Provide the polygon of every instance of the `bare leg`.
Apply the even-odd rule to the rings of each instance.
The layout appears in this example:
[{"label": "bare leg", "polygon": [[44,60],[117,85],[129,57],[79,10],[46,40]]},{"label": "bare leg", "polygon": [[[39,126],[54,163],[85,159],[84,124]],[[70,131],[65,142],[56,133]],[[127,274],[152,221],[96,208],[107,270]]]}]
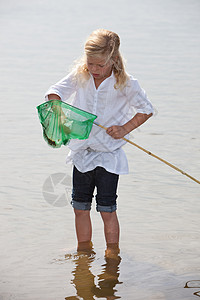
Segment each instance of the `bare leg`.
[{"label": "bare leg", "polygon": [[110,244],[118,244],[119,242],[119,233],[120,229],[119,228],[119,224],[117,216],[116,211],[115,211],[111,213],[109,212],[101,212],[101,216],[103,220],[104,224],[104,228],[105,238],[107,245]]},{"label": "bare leg", "polygon": [[75,221],[76,231],[78,243],[78,250],[83,250],[91,248],[92,227],[91,222],[90,215],[90,211],[88,210],[80,210],[74,209],[75,215]]}]

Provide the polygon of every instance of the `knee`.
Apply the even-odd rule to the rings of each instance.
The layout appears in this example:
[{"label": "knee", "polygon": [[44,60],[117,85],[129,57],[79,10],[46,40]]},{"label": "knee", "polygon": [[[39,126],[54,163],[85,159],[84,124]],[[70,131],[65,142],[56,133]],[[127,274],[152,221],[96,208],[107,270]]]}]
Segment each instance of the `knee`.
[{"label": "knee", "polygon": [[103,220],[103,221],[107,223],[108,222],[112,222],[112,221],[117,219],[116,211],[112,212],[101,212],[101,216]]},{"label": "knee", "polygon": [[89,216],[90,212],[89,210],[84,210],[74,209],[75,216],[78,217],[85,217]]}]

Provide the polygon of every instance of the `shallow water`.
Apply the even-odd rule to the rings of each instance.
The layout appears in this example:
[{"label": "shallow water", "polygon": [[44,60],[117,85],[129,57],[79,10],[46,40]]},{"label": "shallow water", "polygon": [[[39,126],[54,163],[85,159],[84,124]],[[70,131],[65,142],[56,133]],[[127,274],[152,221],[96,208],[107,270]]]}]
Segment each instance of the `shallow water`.
[{"label": "shallow water", "polygon": [[71,173],[71,166],[65,165],[66,147],[59,149],[51,149],[43,140],[41,130],[36,111],[36,106],[43,102],[43,96],[48,87],[66,74],[73,60],[80,56],[85,38],[95,28],[104,27],[118,32],[121,37],[122,46],[121,50],[127,60],[127,70],[136,77],[147,92],[158,113],[138,130],[131,134],[132,140],[200,180],[199,105],[200,46],[199,37],[200,4],[198,0],[158,1],[160,0],[120,1],[105,1],[98,3],[88,0],[84,1],[18,1],[8,0],[0,3],[0,24],[1,46],[0,50],[1,80],[1,183],[0,196],[1,232],[0,255],[1,266],[0,299],[32,300],[89,299],[120,299],[133,300],[155,299],[179,300],[194,299],[200,296],[200,281],[190,282],[188,288],[184,288],[187,281],[200,280],[200,233],[199,208],[200,188],[198,184],[138,149],[128,144],[124,147],[129,160],[130,174],[121,176],[118,194],[118,212],[121,228],[120,257],[111,263],[106,262],[104,255],[105,246],[102,223],[94,206],[92,212],[94,253],[91,257],[79,256],[76,252],[76,239],[74,231],[74,216],[70,205]]}]

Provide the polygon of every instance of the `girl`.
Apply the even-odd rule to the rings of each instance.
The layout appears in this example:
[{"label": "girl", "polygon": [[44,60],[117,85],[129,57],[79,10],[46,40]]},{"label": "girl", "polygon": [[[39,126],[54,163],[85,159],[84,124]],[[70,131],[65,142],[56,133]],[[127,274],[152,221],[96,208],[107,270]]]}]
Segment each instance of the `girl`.
[{"label": "girl", "polygon": [[[52,100],[55,99],[65,101],[69,101],[69,97],[74,94],[72,105],[89,112],[97,115],[97,122],[107,127],[106,131],[94,125],[88,139],[86,140],[72,140],[69,145],[70,151],[66,162],[72,161],[74,166],[73,173],[73,181],[72,204],[75,214],[75,221],[78,244],[78,250],[87,249],[91,248],[92,229],[90,215],[91,204],[95,187],[97,188],[96,201],[96,208],[100,213],[104,223],[104,230],[107,247],[106,253],[119,251],[119,225],[116,210],[117,189],[119,174],[128,174],[128,166],[127,159],[122,147],[126,142],[120,138],[125,136],[142,124],[153,114],[153,108],[144,91],[139,85],[137,80],[126,73],[122,57],[119,51],[120,39],[118,35],[110,30],[100,29],[93,32],[88,38],[85,44],[84,50],[84,56],[71,73],[56,84],[50,87],[46,94],[46,99]],[[133,109],[136,111],[134,116]]]}]

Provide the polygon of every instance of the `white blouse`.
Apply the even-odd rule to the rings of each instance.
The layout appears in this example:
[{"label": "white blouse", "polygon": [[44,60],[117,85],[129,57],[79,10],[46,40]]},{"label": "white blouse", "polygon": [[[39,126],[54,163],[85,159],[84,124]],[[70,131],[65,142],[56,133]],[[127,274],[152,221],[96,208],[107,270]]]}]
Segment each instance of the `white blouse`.
[{"label": "white blouse", "polygon": [[[140,87],[138,81],[131,76],[126,87],[122,90],[113,88],[116,81],[114,74],[104,80],[97,89],[96,89],[93,77],[91,76],[85,83],[81,85],[74,79],[73,72],[72,72],[54,85],[50,87],[45,96],[48,101],[48,94],[56,94],[60,96],[61,100],[69,103],[81,109],[97,115],[95,122],[104,126],[107,127],[114,125],[122,125],[128,122],[133,117],[135,113],[140,113],[149,114],[153,113],[153,108],[151,103],[147,97],[144,90]],[[67,163],[72,162],[80,172],[86,172],[92,170],[98,166],[105,168],[109,172],[117,174],[128,174],[128,164],[127,159],[122,147],[126,142],[122,139],[115,139],[108,135],[105,130],[95,125],[93,125],[89,138],[85,140],[71,140],[68,145],[71,150],[67,158]],[[73,101],[70,100],[73,94]],[[124,137],[128,138],[128,135]]]}]

